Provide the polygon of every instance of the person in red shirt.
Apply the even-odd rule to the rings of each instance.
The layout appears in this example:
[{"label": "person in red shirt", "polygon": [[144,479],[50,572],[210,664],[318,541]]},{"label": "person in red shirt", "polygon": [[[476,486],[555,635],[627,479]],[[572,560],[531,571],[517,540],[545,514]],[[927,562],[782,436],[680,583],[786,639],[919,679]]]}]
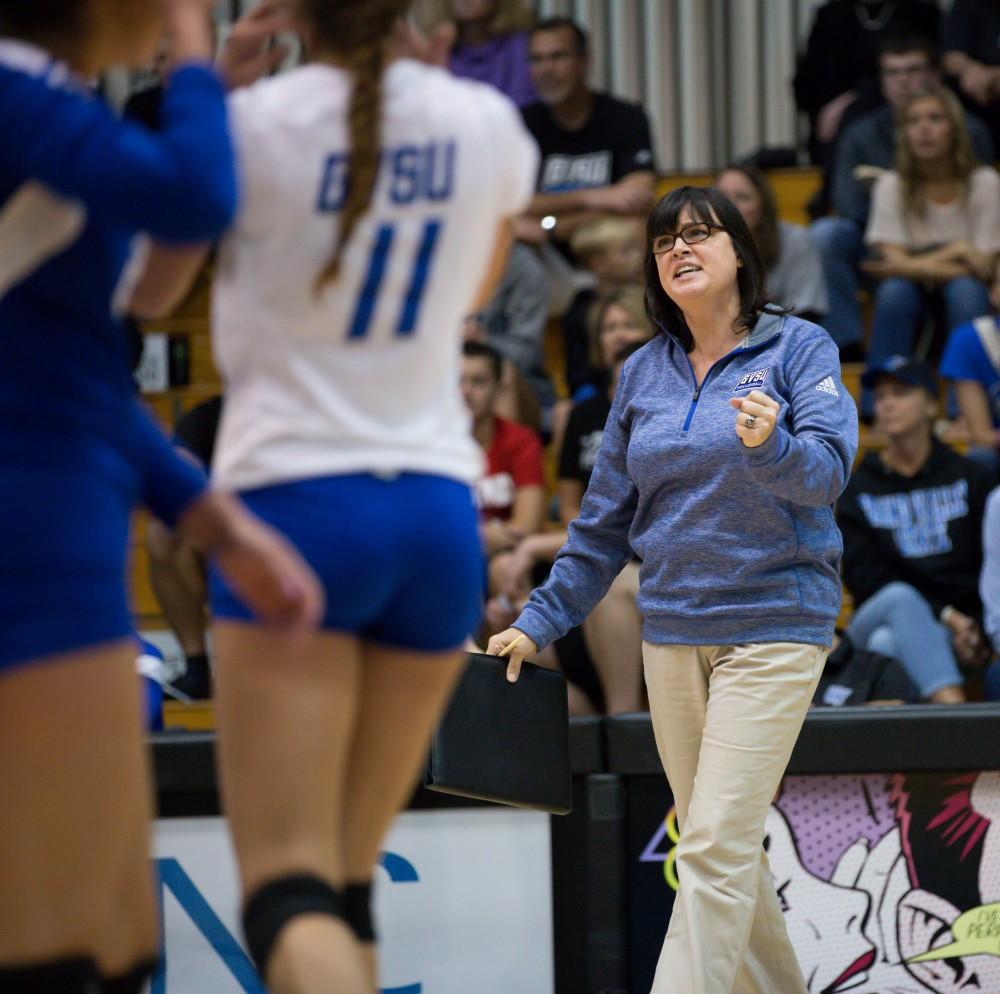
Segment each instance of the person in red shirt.
[{"label": "person in red shirt", "polygon": [[497,416],[494,412],[501,379],[502,358],[491,346],[469,340],[463,346],[461,381],[463,399],[471,414],[473,435],[484,451],[488,468],[475,489],[482,516],[481,528],[486,555],[490,557],[513,548],[523,537],[541,530],[545,503],[542,448],[537,434],[527,427]]}]

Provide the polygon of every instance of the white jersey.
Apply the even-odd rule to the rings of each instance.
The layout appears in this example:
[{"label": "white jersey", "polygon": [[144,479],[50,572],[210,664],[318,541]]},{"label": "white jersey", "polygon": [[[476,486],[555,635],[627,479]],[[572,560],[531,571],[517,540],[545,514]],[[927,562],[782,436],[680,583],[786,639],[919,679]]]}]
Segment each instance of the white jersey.
[{"label": "white jersey", "polygon": [[539,155],[513,104],[492,88],[410,60],[393,62],[383,79],[380,169],[372,205],[347,244],[338,278],[317,297],[313,284],[331,256],[344,195],[350,146],[346,121],[351,87],[349,73],[327,65],[309,65],[235,93],[231,101],[232,121],[241,162],[243,207],[237,223],[222,245],[214,288],[213,311],[215,353],[227,394],[212,473],[225,488],[240,489],[330,474],[420,472],[471,481],[479,475],[482,461],[459,390],[461,324],[484,278],[502,219],[522,212],[532,194]]}]

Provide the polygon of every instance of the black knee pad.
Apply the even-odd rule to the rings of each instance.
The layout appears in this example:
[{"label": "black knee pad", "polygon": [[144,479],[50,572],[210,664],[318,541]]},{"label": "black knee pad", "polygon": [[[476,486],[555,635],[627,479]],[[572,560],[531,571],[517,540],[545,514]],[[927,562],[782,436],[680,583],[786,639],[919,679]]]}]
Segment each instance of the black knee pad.
[{"label": "black knee pad", "polygon": [[141,962],[125,973],[104,979],[103,994],[140,994],[146,981],[151,977],[155,968],[155,961],[150,960]]},{"label": "black knee pad", "polygon": [[344,918],[343,896],[320,877],[309,874],[295,874],[273,880],[264,884],[246,899],[243,911],[243,925],[249,951],[259,973],[266,979],[268,962],[275,943],[283,927],[292,919],[304,914],[322,914],[337,918]]},{"label": "black knee pad", "polygon": [[8,969],[0,968],[0,994],[102,994],[101,980],[96,965],[92,959],[82,958],[69,958],[32,966]]},{"label": "black knee pad", "polygon": [[345,918],[360,941],[365,943],[374,942],[376,938],[371,909],[372,885],[368,882],[363,884],[350,884],[346,886],[344,893]]}]

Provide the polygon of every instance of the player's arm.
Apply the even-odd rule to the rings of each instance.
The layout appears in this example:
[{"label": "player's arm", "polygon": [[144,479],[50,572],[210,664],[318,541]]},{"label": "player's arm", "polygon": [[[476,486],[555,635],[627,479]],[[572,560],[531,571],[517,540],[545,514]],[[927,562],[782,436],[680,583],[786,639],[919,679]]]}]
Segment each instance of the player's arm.
[{"label": "player's arm", "polygon": [[506,219],[501,221],[494,239],[494,245],[487,270],[482,279],[469,312],[475,313],[483,309],[492,298],[500,283],[507,265],[508,256],[513,240],[513,233],[510,220]]},{"label": "player's arm", "polygon": [[531,535],[540,531],[544,517],[545,505],[545,490],[543,486],[531,484],[518,487],[516,493],[510,518],[507,524],[511,530],[522,535]]},{"label": "player's arm", "polygon": [[231,220],[237,204],[235,169],[221,81],[209,67],[191,63],[176,70],[168,82],[164,99],[162,132],[154,134],[135,124],[117,120],[100,101],[49,84],[45,79],[5,70],[0,71],[0,129],[6,138],[0,145],[0,167],[9,177],[38,180],[60,195],[79,202],[113,224],[146,231],[158,238],[188,242],[217,236]]},{"label": "player's arm", "polygon": [[162,318],[172,313],[186,297],[203,266],[210,250],[209,245],[183,247],[160,243],[154,243],[149,255],[145,271],[134,291],[129,307],[129,313],[140,319],[147,320]]}]

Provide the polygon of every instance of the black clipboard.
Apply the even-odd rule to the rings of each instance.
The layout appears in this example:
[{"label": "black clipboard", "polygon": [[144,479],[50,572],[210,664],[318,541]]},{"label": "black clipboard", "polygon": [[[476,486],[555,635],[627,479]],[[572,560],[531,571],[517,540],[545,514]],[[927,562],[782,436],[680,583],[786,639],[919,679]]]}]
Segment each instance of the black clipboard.
[{"label": "black clipboard", "polygon": [[481,654],[468,654],[468,664],[432,741],[425,786],[436,791],[567,815],[572,809],[572,791],[568,745],[568,714],[566,680],[562,673],[524,662],[518,681],[511,685],[506,679],[507,659]]}]

